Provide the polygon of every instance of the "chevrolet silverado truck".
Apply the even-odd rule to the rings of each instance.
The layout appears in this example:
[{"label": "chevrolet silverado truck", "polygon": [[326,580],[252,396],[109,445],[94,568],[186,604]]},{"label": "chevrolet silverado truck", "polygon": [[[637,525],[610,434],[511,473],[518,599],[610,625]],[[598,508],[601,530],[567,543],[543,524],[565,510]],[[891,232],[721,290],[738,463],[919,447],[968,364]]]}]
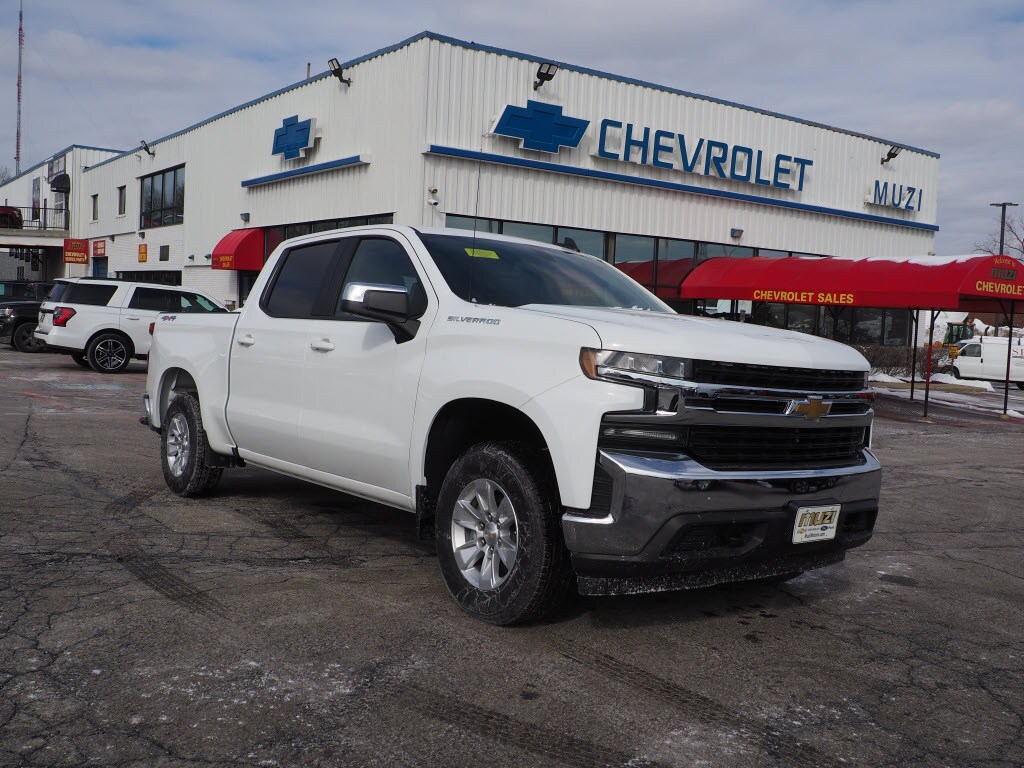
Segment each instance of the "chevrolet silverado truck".
[{"label": "chevrolet silverado truck", "polygon": [[164,314],[155,323],[142,421],[160,434],[160,462],[167,485],[182,497],[209,494],[229,466],[258,466],[414,513],[421,536],[433,531],[441,574],[455,601],[470,615],[502,625],[535,620],[553,610],[572,591],[602,595],[700,587],[739,580],[782,579],[843,560],[847,550],[870,539],[878,510],[881,467],[869,448],[873,411],[865,358],[848,346],[804,334],[714,319],[681,316],[609,263],[566,247],[467,231],[381,226],[322,233],[286,241],[272,253],[241,312],[217,314]]}]

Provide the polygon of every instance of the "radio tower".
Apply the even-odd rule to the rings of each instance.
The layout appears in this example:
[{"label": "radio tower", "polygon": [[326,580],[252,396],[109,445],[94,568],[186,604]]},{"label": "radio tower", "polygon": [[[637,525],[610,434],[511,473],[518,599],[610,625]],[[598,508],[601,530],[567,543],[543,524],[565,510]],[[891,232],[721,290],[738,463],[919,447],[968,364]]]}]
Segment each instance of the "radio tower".
[{"label": "radio tower", "polygon": [[24,45],[23,14],[23,0],[19,0],[18,62],[17,79],[17,125],[16,132],[15,175],[20,175],[21,147],[21,126],[22,104],[22,65]]}]

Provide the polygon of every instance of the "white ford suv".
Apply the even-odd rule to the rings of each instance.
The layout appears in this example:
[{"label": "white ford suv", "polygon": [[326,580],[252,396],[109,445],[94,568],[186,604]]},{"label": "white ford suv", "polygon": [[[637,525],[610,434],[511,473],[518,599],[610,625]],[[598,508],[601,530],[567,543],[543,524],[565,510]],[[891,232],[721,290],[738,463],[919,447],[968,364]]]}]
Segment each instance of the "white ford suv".
[{"label": "white ford suv", "polygon": [[115,373],[124,370],[132,359],[146,359],[151,345],[150,325],[161,313],[204,313],[229,311],[221,304],[203,293],[171,286],[87,278],[70,278],[57,281],[41,307],[35,337],[46,342],[48,350],[71,355],[78,364],[102,373]]}]

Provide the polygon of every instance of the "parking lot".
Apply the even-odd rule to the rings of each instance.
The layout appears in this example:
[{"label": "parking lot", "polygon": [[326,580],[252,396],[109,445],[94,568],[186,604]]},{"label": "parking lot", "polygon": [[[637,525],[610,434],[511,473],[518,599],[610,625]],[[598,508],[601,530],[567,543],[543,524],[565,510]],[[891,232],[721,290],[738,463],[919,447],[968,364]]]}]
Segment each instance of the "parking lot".
[{"label": "parking lot", "polygon": [[1024,503],[1024,425],[941,410],[928,425],[900,411],[876,421],[874,446],[886,469],[877,534],[843,563],[778,586],[749,584],[685,593],[576,601],[568,611],[543,625],[503,630],[464,617],[444,589],[429,543],[417,540],[410,515],[255,469],[229,471],[212,500],[182,500],[167,491],[159,468],[157,436],[138,424],[145,368],[136,362],[125,375],[103,376],[80,368],[66,356],[18,354],[4,347],[0,360],[0,764],[508,766],[535,765],[791,766],[1007,766],[1024,764]]}]

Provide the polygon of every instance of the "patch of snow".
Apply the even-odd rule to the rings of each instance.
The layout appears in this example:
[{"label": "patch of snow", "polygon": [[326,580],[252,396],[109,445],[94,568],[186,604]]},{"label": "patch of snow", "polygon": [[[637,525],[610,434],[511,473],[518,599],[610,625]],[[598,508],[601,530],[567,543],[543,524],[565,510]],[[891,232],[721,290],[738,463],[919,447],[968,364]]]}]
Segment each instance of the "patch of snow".
[{"label": "patch of snow", "polygon": [[994,391],[992,384],[988,381],[962,379],[958,379],[949,374],[941,373],[932,375],[931,380],[932,383],[954,384],[961,386],[969,387],[991,392]]},{"label": "patch of snow", "polygon": [[892,383],[903,383],[903,379],[898,378],[879,371],[872,371],[869,377],[869,382]]}]

